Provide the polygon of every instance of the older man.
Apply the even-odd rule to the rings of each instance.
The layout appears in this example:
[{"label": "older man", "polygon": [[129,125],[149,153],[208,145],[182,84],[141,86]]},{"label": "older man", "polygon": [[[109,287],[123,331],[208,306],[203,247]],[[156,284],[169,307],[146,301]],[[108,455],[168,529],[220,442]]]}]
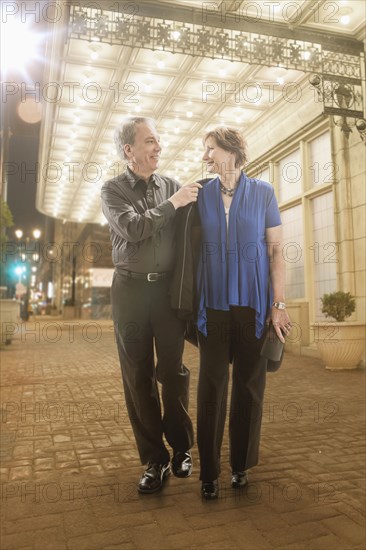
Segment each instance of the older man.
[{"label": "older man", "polygon": [[[188,412],[189,370],[181,363],[184,344],[184,327],[171,308],[168,293],[170,274],[174,266],[175,234],[175,215],[177,209],[197,200],[200,185],[196,183],[181,187],[175,180],[155,173],[159,163],[161,148],[159,137],[153,120],[141,117],[131,117],[124,120],[115,131],[115,143],[122,157],[127,160],[128,166],[123,174],[106,182],[103,186],[101,194],[103,211],[109,223],[112,246],[112,257],[115,268],[111,291],[112,309],[127,407],[142,464],[148,464],[137,487],[140,493],[153,493],[162,487],[164,479],[171,473],[169,452],[163,440],[163,434],[173,450],[172,471],[178,477],[188,477],[192,470],[192,459],[189,450],[193,444],[193,428]],[[161,409],[157,380],[162,386],[163,415]],[[154,361],[154,343],[157,357],[156,369]]]}]

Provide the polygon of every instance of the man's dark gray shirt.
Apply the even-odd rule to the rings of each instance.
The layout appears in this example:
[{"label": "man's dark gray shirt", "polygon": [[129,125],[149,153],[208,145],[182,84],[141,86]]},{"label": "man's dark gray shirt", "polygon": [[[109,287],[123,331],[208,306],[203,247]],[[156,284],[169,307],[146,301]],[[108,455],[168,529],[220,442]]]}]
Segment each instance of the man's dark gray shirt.
[{"label": "man's dark gray shirt", "polygon": [[109,224],[112,247],[112,261],[116,267],[139,273],[163,272],[172,271],[175,257],[175,208],[168,199],[181,187],[176,180],[157,174],[151,176],[148,183],[128,169],[123,174],[104,183],[101,190],[102,210]]}]

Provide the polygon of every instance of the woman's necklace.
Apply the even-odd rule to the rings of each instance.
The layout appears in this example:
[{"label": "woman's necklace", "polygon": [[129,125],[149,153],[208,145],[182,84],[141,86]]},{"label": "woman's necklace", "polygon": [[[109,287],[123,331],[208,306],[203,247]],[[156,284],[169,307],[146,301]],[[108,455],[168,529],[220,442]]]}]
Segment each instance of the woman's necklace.
[{"label": "woman's necklace", "polygon": [[229,196],[229,197],[233,197],[236,188],[229,188],[225,187],[220,181],[220,188],[221,192]]}]

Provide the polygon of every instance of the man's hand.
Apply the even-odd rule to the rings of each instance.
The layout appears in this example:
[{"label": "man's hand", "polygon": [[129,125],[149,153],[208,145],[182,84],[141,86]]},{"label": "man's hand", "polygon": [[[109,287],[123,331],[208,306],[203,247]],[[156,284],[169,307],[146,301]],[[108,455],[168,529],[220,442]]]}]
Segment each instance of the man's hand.
[{"label": "man's hand", "polygon": [[173,205],[175,209],[183,207],[192,202],[196,202],[197,200],[199,189],[201,189],[202,185],[196,182],[189,184],[183,186],[173,195],[168,199]]}]

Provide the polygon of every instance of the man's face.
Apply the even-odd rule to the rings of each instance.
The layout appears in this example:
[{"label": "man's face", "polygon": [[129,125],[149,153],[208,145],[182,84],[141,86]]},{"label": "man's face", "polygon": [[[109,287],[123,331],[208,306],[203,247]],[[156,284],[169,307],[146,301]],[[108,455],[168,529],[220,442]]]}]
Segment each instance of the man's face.
[{"label": "man's face", "polygon": [[140,123],[136,125],[136,133],[134,145],[128,144],[125,145],[125,151],[134,172],[146,176],[150,176],[158,167],[161,150],[160,139],[155,127],[153,125],[146,123]]}]

